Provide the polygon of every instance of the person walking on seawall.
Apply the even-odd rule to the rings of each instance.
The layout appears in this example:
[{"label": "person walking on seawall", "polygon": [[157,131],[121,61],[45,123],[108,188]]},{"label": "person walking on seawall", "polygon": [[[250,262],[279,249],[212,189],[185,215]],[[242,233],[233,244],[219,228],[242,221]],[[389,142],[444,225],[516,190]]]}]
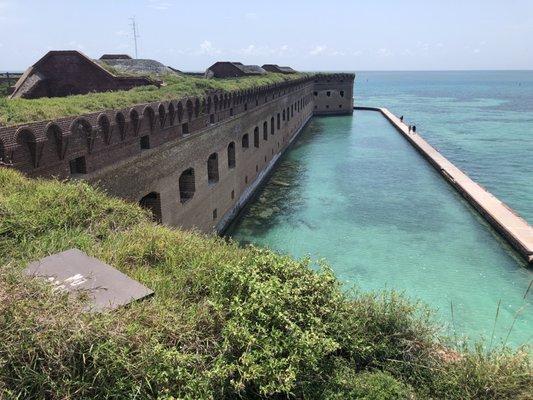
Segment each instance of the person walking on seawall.
[{"label": "person walking on seawall", "polygon": [[415,131],[416,133],[416,125],[413,125],[413,129],[412,127],[414,133]]},{"label": "person walking on seawall", "polygon": [[400,118],[400,121],[403,122],[403,114]]},{"label": "person walking on seawall", "polygon": [[411,130],[411,125],[408,125],[408,131],[410,134]]}]

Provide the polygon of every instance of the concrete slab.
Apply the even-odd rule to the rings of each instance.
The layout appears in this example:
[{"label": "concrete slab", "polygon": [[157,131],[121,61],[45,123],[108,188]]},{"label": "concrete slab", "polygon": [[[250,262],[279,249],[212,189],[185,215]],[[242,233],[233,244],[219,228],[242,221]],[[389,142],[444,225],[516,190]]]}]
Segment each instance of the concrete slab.
[{"label": "concrete slab", "polygon": [[386,108],[360,107],[354,108],[377,111],[381,112],[398,131],[424,156],[460,194],[509,242],[526,260],[529,264],[533,264],[533,228],[512,209],[470,178],[463,172],[443,156],[434,148],[430,145],[418,134],[409,130],[408,126]]},{"label": "concrete slab", "polygon": [[34,276],[46,279],[51,283],[56,286],[57,290],[62,290],[72,293],[86,292],[90,300],[88,308],[91,311],[101,311],[105,309],[113,309],[130,303],[136,300],[152,295],[153,291],[114,268],[92,257],[77,249],[72,249],[49,256],[28,265],[24,272],[29,276]]}]

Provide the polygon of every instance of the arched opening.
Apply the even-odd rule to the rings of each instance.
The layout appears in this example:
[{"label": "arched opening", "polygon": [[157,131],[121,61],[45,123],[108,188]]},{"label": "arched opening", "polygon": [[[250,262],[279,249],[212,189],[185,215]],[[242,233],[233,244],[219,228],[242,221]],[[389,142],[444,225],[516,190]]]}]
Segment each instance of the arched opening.
[{"label": "arched opening", "polygon": [[145,107],[145,109],[143,111],[143,120],[147,122],[150,130],[151,132],[154,128],[155,122],[155,114],[154,110],[150,107]]},{"label": "arched opening", "polygon": [[184,114],[183,106],[181,102],[182,101],[178,102],[177,109],[178,122],[180,122],[181,123],[183,119],[183,112]]},{"label": "arched opening", "polygon": [[218,159],[218,154],[216,153],[212,153],[209,157],[207,161],[208,179],[208,184],[214,184],[218,182],[219,180]]},{"label": "arched opening", "polygon": [[285,121],[285,108],[282,112],[282,120]]},{"label": "arched opening", "polygon": [[200,111],[200,106],[201,108],[200,102],[198,98],[195,99],[194,108],[194,114],[196,119],[199,115]]},{"label": "arched opening", "polygon": [[67,143],[68,141],[63,138],[62,132],[59,126],[54,123],[50,123],[46,129],[46,136],[49,144],[53,144],[56,150],[58,158],[63,161],[66,151]]},{"label": "arched opening", "polygon": [[156,192],[151,192],[145,196],[139,201],[139,205],[143,208],[151,212],[152,218],[155,222],[161,223],[162,221],[161,205],[160,194]]},{"label": "arched opening", "polygon": [[268,139],[268,125],[266,121],[263,124],[263,138],[266,142]]},{"label": "arched opening", "polygon": [[195,176],[193,167],[182,172],[179,179],[179,183],[180,199],[181,203],[184,203],[188,201],[193,198],[195,191]]},{"label": "arched opening", "polygon": [[193,104],[191,100],[187,100],[186,105],[187,113],[189,122],[192,118],[193,114]]},{"label": "arched opening", "polygon": [[173,103],[170,103],[168,109],[168,113],[169,125],[173,126],[175,119],[176,113],[175,111],[175,107]]},{"label": "arched opening", "polygon": [[280,127],[280,113],[277,113],[277,128],[279,131]]},{"label": "arched opening", "polygon": [[271,117],[270,126],[270,131],[271,135],[274,135],[275,133],[274,121],[274,117]]},{"label": "arched opening", "polygon": [[259,148],[259,128],[257,127],[255,127],[254,132],[254,147]]},{"label": "arched opening", "polygon": [[166,116],[165,108],[163,104],[160,104],[158,108],[158,112],[160,127],[163,128],[165,124]]},{"label": "arched opening", "polygon": [[97,122],[98,126],[98,129],[101,135],[103,136],[105,145],[110,143],[111,136],[110,123],[108,117],[105,115],[100,115]]},{"label": "arched opening", "polygon": [[228,168],[233,169],[231,168],[235,168],[236,164],[235,149],[235,143],[233,142],[231,142],[228,146],[227,150],[228,154]]},{"label": "arched opening", "polygon": [[115,117],[115,121],[118,128],[121,140],[124,140],[125,136],[125,126],[126,124],[124,115],[120,112],[118,112]]},{"label": "arched opening", "polygon": [[244,134],[242,138],[242,148],[246,149],[249,148],[249,136],[248,134]]},{"label": "arched opening", "polygon": [[139,116],[138,112],[134,109],[133,108],[130,112],[130,118],[131,124],[133,131],[134,135],[137,135],[139,127]]}]

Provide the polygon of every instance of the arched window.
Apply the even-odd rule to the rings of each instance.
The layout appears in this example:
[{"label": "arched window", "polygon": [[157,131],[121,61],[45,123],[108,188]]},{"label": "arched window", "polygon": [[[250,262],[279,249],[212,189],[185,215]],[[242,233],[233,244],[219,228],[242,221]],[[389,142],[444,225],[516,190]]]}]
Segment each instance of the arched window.
[{"label": "arched window", "polygon": [[274,117],[271,117],[270,126],[270,131],[271,135],[274,135],[275,133],[274,121]]},{"label": "arched window", "polygon": [[231,168],[235,168],[236,164],[235,151],[235,144],[234,142],[230,142],[227,149],[228,159],[228,168],[233,169]]},{"label": "arched window", "polygon": [[263,138],[265,141],[268,140],[268,125],[266,121],[263,124]]},{"label": "arched window", "polygon": [[248,134],[244,134],[242,138],[242,148],[246,149],[249,148],[249,136]]},{"label": "arched window", "polygon": [[277,113],[277,128],[279,131],[280,127],[280,113]]},{"label": "arched window", "polygon": [[254,147],[259,148],[259,128],[257,127],[255,127],[254,132]]},{"label": "arched window", "polygon": [[156,192],[152,192],[141,198],[139,204],[141,207],[150,211],[152,215],[152,219],[156,222],[162,223],[162,219],[160,195],[160,194]]},{"label": "arched window", "polygon": [[285,108],[282,113],[282,120],[285,121]]},{"label": "arched window", "polygon": [[344,97],[344,91],[341,90],[340,92],[340,96],[343,97]]},{"label": "arched window", "polygon": [[210,184],[214,184],[218,182],[219,181],[218,160],[218,154],[216,153],[212,153],[209,157],[207,161],[208,179],[208,183]]},{"label": "arched window", "polygon": [[195,176],[193,167],[183,171],[180,176],[179,180],[180,202],[184,203],[193,198],[195,191]]}]

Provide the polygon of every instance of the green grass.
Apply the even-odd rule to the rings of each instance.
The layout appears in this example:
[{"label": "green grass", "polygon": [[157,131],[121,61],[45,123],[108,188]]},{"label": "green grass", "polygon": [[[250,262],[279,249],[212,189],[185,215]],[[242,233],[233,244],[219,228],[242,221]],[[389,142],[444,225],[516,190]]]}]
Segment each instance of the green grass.
[{"label": "green grass", "polygon": [[188,76],[179,76],[169,75],[164,78],[166,85],[159,88],[152,86],[137,87],[127,91],[105,92],[54,98],[26,99],[16,99],[0,98],[0,125],[12,125],[90,113],[102,110],[123,108],[137,104],[167,100],[174,100],[189,96],[200,96],[211,90],[242,90],[292,80],[306,76],[305,74],[286,75],[273,73],[269,73],[263,76],[228,79],[205,79]]},{"label": "green grass", "polygon": [[[440,337],[428,310],[394,292],[376,293],[344,292],[327,265],[316,271],[310,269],[308,260],[297,260],[255,247],[242,248],[220,238],[155,225],[141,208],[110,197],[82,182],[72,183],[27,179],[12,170],[0,169],[0,332],[0,399],[122,399],[126,398],[253,399],[265,397],[319,399],[531,399],[532,378],[530,360],[527,350],[449,348],[449,343]],[[20,271],[31,261],[74,246],[110,264],[156,291],[154,297],[111,312],[88,314],[81,311],[83,300],[52,292],[44,283],[24,277]]]}]

